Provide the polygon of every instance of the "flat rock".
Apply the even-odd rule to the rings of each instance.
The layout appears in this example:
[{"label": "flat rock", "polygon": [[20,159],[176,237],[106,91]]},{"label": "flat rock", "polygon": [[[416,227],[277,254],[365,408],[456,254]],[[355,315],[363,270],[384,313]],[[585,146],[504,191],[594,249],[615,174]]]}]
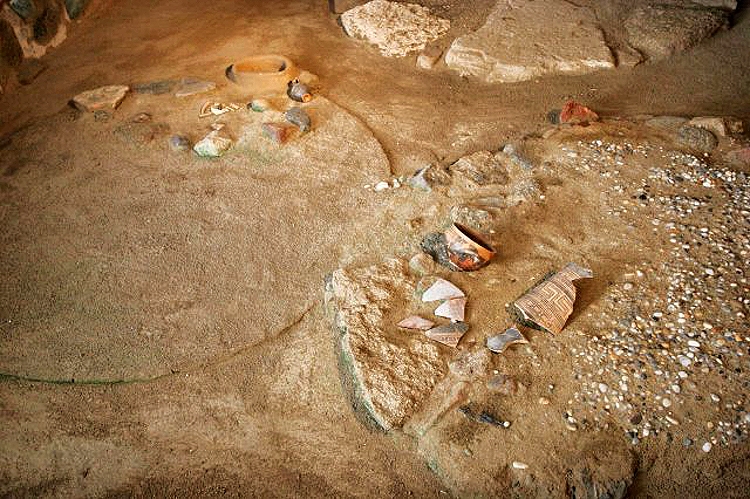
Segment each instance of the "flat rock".
[{"label": "flat rock", "polygon": [[214,90],[216,87],[216,83],[209,81],[205,81],[189,78],[187,78],[180,81],[179,87],[175,93],[175,97],[185,97],[208,92]]},{"label": "flat rock", "polygon": [[421,334],[406,334],[395,327],[388,318],[394,309],[402,309],[414,295],[415,287],[407,273],[408,266],[404,260],[390,259],[381,264],[359,269],[340,269],[330,274],[326,287],[326,303],[333,314],[339,350],[339,365],[343,383],[358,414],[385,431],[401,428],[431,394],[433,388],[446,372],[446,362],[441,356],[439,347]]},{"label": "flat rock", "polygon": [[682,5],[649,5],[634,9],[625,21],[624,26],[628,43],[648,58],[652,60],[662,59],[671,55],[676,52],[690,48],[707,38],[723,27],[727,26],[729,19],[729,12],[723,9],[702,7],[697,5],[690,6]]},{"label": "flat rock", "polygon": [[484,25],[474,33],[457,38],[450,47],[445,56],[446,66],[465,76],[475,76],[487,82],[519,82],[550,74],[582,74],[615,67],[614,60],[592,11],[562,0],[548,0],[543,2],[530,0],[500,0],[496,5]]},{"label": "flat rock", "polygon": [[364,5],[351,9],[341,15],[341,21],[345,31],[351,37],[364,39],[379,48],[382,55],[389,57],[400,57],[423,50],[427,44],[437,39],[446,33],[450,26],[450,21],[432,15],[427,8],[415,4],[392,2],[385,0],[374,0]]},{"label": "flat rock", "polygon": [[125,97],[129,90],[129,87],[124,85],[110,85],[87,91],[77,95],[73,99],[74,104],[79,110],[92,112],[100,110],[112,110],[116,109]]}]

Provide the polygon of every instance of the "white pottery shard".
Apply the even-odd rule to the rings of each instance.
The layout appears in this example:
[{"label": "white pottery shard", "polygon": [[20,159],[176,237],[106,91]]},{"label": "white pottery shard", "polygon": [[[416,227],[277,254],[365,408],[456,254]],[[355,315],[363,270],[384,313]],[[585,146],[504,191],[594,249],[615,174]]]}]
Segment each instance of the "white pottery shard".
[{"label": "white pottery shard", "polygon": [[428,302],[442,300],[448,300],[456,298],[464,297],[465,295],[460,289],[445,279],[438,279],[434,284],[423,293],[422,298],[422,302]]},{"label": "white pottery shard", "polygon": [[464,322],[466,298],[462,298],[458,298],[447,300],[440,305],[434,312],[436,316],[450,319],[453,322]]},{"label": "white pottery shard", "polygon": [[408,329],[421,330],[425,331],[430,329],[435,323],[416,315],[412,315],[404,319],[397,324],[397,326],[403,328]]}]

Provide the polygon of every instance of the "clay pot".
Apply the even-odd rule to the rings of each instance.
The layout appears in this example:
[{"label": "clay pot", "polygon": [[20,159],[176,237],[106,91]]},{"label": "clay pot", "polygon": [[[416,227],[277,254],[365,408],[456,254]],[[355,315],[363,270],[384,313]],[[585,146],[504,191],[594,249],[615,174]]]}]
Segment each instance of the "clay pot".
[{"label": "clay pot", "polygon": [[231,65],[225,71],[227,78],[239,85],[255,96],[264,95],[280,94],[286,92],[288,82],[295,80],[301,72],[294,63],[285,56],[277,55],[261,55],[249,58]]},{"label": "clay pot", "polygon": [[446,247],[449,259],[453,265],[464,271],[473,271],[481,268],[488,264],[495,254],[495,250],[480,235],[464,226],[459,224],[455,224],[444,232],[446,243]]}]

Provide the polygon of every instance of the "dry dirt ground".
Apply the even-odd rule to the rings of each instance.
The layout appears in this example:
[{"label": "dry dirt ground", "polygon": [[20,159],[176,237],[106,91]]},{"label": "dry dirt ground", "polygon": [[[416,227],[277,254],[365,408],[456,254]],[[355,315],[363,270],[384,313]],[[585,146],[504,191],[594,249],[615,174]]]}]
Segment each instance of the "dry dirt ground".
[{"label": "dry dirt ground", "polygon": [[[428,73],[415,68],[413,59],[384,59],[373,48],[345,37],[324,2],[136,1],[98,3],[74,28],[65,44],[45,57],[50,67],[31,85],[12,89],[0,99],[0,372],[0,463],[0,493],[9,497],[251,496],[266,497],[441,497],[461,492],[435,475],[411,440],[371,432],[357,420],[341,390],[330,317],[323,310],[324,276],[341,266],[374,264],[389,256],[411,256],[423,235],[443,223],[454,200],[438,192],[427,194],[404,188],[377,193],[363,186],[411,172],[429,162],[447,164],[466,154],[531,136],[531,157],[550,161],[539,179],[547,201],[528,203],[497,218],[492,229],[501,256],[489,268],[461,282],[490,296],[472,318],[486,320],[542,273],[570,260],[590,264],[598,277],[584,288],[571,330],[553,339],[540,337],[531,346],[545,362],[529,361],[514,353],[495,366],[519,375],[530,388],[529,400],[514,402],[519,431],[507,445],[541,457],[548,439],[559,449],[580,444],[584,431],[566,433],[555,423],[578,387],[572,376],[577,359],[565,344],[598,332],[596,315],[628,269],[661,267],[672,255],[654,250],[665,243],[646,215],[622,223],[610,213],[621,181],[594,168],[579,172],[551,143],[580,150],[593,140],[629,140],[672,147],[671,137],[638,128],[590,128],[583,137],[554,137],[546,144],[537,135],[549,129],[545,114],[570,96],[583,101],[606,117],[651,115],[732,115],[750,119],[750,12],[742,5],[733,26],[695,49],[662,62],[577,77],[552,78],[521,84],[487,86],[460,78],[440,68]],[[242,112],[225,118],[241,145],[221,160],[207,160],[169,150],[166,138],[178,131],[198,140],[210,128],[196,113],[205,97],[130,95],[109,121],[98,121],[66,106],[72,95],[96,86],[196,76],[220,83],[212,98],[240,98],[222,75],[227,64],[256,53],[283,53],[321,78],[321,97],[312,103],[315,131],[279,149],[257,135],[257,116]],[[638,443],[639,467],[632,497],[746,497],[750,484],[747,441],[716,447],[708,454],[659,437]],[[489,2],[434,2],[436,13],[455,19],[452,36],[480,25]],[[513,458],[481,437],[471,456],[479,463]],[[481,481],[482,465],[462,462],[455,474]],[[163,127],[131,126],[129,118],[144,111]],[[748,367],[732,384],[719,386],[741,398]],[[559,390],[544,407],[535,402],[550,383]],[[648,175],[648,165],[629,173],[632,186]],[[663,295],[667,286],[655,279],[649,293]],[[613,422],[612,438],[627,438]],[[697,410],[695,422],[713,417]],[[737,145],[723,141],[721,152]]]}]

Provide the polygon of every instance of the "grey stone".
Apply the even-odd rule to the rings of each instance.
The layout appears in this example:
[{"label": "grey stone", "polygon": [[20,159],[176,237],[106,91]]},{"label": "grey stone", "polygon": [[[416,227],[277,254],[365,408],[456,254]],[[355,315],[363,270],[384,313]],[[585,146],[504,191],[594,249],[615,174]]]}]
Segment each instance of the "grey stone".
[{"label": "grey stone", "polygon": [[718,140],[712,132],[706,129],[695,126],[685,125],[680,128],[678,132],[678,142],[688,148],[702,152],[710,152],[718,146]]},{"label": "grey stone", "polygon": [[302,132],[306,132],[310,131],[311,127],[311,120],[308,114],[304,109],[295,106],[291,108],[285,112],[285,119],[291,123],[297,126]]},{"label": "grey stone", "polygon": [[31,0],[10,0],[9,5],[12,10],[19,16],[23,19],[27,20],[32,17],[35,11],[34,4]]},{"label": "grey stone", "polygon": [[185,78],[179,82],[179,87],[174,95],[177,97],[185,97],[208,92],[214,90],[216,87],[216,83],[209,81],[204,81],[192,78]]},{"label": "grey stone", "polygon": [[684,50],[694,46],[728,24],[729,16],[726,10],[696,6],[674,5],[648,5],[634,9],[624,23],[628,43],[651,60],[657,60],[667,57],[676,52]]},{"label": "grey stone", "polygon": [[[488,82],[514,82],[523,81],[550,74],[582,74],[614,67],[614,60],[592,11],[563,0],[547,0],[543,2],[531,0],[500,0],[496,5],[484,25],[475,32],[458,38],[452,43],[445,56],[447,66],[465,76],[475,76]],[[543,19],[551,19],[553,22],[539,22]]]},{"label": "grey stone", "polygon": [[68,15],[71,19],[75,19],[81,15],[89,2],[89,0],[65,0],[65,5]]},{"label": "grey stone", "polygon": [[364,39],[379,48],[382,55],[390,57],[401,57],[424,49],[427,44],[435,40],[447,32],[450,26],[450,21],[431,15],[429,9],[419,5],[407,3],[392,2],[385,0],[372,0],[366,4],[349,10],[341,15],[341,21],[345,31],[351,37]]}]

